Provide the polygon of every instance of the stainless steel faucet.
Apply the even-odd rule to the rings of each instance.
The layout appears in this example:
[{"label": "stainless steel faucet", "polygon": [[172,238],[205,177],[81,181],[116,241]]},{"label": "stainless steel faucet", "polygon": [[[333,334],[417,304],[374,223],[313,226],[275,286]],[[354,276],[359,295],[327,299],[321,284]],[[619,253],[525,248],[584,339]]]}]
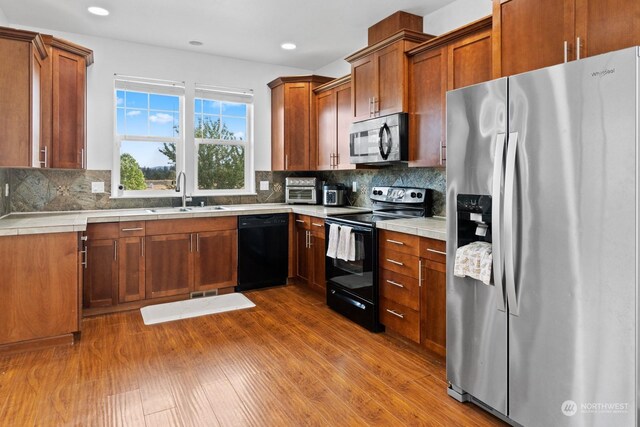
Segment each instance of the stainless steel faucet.
[{"label": "stainless steel faucet", "polygon": [[[178,175],[176,179],[176,192],[182,192],[182,209],[186,209],[186,202],[191,202],[192,198],[186,196],[186,175],[184,171],[181,171]],[[182,187],[180,184],[181,180],[180,179],[182,176]]]}]

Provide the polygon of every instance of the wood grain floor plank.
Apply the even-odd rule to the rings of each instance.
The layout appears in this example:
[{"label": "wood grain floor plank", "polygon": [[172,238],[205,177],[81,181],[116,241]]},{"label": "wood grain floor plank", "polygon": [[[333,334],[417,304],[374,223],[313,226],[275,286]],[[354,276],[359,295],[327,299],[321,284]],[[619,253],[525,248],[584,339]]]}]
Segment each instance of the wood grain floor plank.
[{"label": "wood grain floor plank", "polygon": [[204,392],[221,426],[238,426],[255,425],[256,421],[252,419],[244,404],[229,381],[225,378],[214,382],[209,382],[203,385]]},{"label": "wood grain floor plank", "polygon": [[183,427],[184,425],[176,408],[169,409],[151,414],[145,415],[145,427]]},{"label": "wood grain floor plank", "polygon": [[130,426],[139,426],[144,425],[145,421],[139,390],[122,393],[108,396],[105,399],[104,411],[101,418],[101,424],[107,426],[123,427]]},{"label": "wood grain floor plank", "polygon": [[211,427],[219,426],[219,423],[202,387],[196,377],[191,372],[184,372],[179,374],[172,376],[169,381],[172,393],[176,403],[177,412],[183,424],[188,427],[196,426]]}]

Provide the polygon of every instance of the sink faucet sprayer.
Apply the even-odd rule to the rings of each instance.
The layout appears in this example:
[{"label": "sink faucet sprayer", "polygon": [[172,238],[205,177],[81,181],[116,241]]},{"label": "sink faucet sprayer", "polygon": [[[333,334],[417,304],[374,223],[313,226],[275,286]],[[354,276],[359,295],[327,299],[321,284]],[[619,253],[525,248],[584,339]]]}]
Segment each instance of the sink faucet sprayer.
[{"label": "sink faucet sprayer", "polygon": [[[184,171],[181,171],[178,175],[176,179],[176,192],[182,192],[182,208],[186,208],[186,202],[191,202],[192,198],[186,196],[186,175]],[[182,188],[180,184],[180,179],[182,176]]]}]

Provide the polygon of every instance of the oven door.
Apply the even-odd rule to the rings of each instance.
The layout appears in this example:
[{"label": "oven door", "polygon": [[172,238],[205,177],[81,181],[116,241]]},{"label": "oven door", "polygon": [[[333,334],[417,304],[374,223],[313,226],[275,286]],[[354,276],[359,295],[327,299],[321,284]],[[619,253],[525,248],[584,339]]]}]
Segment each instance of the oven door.
[{"label": "oven door", "polygon": [[326,257],[326,280],[347,293],[367,301],[373,303],[377,296],[375,286],[377,273],[376,268],[376,259],[377,255],[376,251],[374,233],[376,229],[369,227],[360,227],[334,220],[327,219],[325,222],[326,244],[325,251],[329,243],[329,232],[331,223],[352,227],[356,244],[356,261],[346,261],[336,258]]}]

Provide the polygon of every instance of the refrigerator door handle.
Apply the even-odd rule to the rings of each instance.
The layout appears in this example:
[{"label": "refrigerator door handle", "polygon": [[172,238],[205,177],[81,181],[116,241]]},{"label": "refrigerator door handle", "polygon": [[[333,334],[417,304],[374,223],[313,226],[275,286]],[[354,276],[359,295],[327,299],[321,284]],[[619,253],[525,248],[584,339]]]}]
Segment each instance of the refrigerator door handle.
[{"label": "refrigerator door handle", "polygon": [[504,151],[506,138],[504,133],[498,133],[496,139],[493,174],[492,201],[492,238],[493,268],[494,286],[497,293],[497,308],[501,311],[506,311],[505,297],[504,293],[503,276],[502,236],[502,185],[504,161]]},{"label": "refrigerator door handle", "polygon": [[505,177],[504,214],[504,232],[505,236],[504,243],[504,251],[505,281],[510,315],[519,316],[519,310],[515,286],[514,247],[513,240],[514,236],[513,223],[514,192],[515,182],[515,166],[518,141],[518,133],[514,132],[509,134],[508,142]]}]

